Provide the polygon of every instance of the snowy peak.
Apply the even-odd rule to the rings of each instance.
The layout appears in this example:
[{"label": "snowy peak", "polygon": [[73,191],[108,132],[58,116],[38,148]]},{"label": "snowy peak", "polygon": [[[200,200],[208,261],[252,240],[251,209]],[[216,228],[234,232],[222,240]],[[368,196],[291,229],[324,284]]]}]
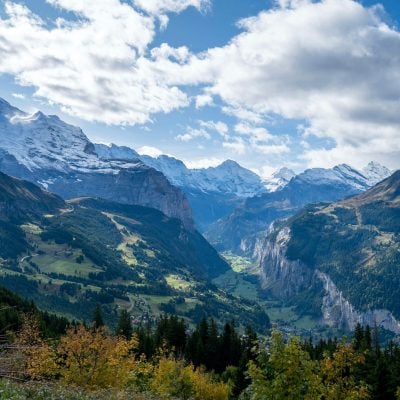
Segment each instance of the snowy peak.
[{"label": "snowy peak", "polygon": [[282,179],[288,182],[291,179],[296,175],[294,171],[286,167],[283,167],[273,174],[273,177]]},{"label": "snowy peak", "polygon": [[216,167],[211,167],[204,169],[192,170],[193,175],[195,176],[199,186],[202,190],[207,191],[234,194],[240,197],[248,197],[253,196],[261,192],[265,192],[265,189],[261,179],[257,174],[241,166],[236,162],[231,160],[227,160]]},{"label": "snowy peak", "polygon": [[0,147],[4,150],[12,155],[23,165],[31,170],[50,166],[58,170],[67,169],[69,164],[74,164],[86,160],[91,149],[90,142],[80,129],[64,122],[55,116],[47,116],[40,111],[33,114],[28,114],[10,105],[2,99],[0,109],[1,116],[0,125]]},{"label": "snowy peak", "polygon": [[271,177],[264,180],[264,185],[268,192],[274,192],[281,189],[289,183],[292,178],[296,176],[295,172],[287,167],[284,167],[273,173]]},{"label": "snowy peak", "polygon": [[308,169],[298,175],[299,180],[318,185],[329,184],[327,185],[342,184],[351,187],[357,191],[363,191],[371,187],[391,174],[390,170],[378,163],[370,162],[367,167],[360,171],[346,164],[340,164],[331,169],[317,168]]},{"label": "snowy peak", "polygon": [[182,161],[167,155],[161,155],[155,158],[147,155],[140,155],[131,148],[114,145],[108,146],[101,144],[95,144],[95,150],[101,159],[106,160],[130,160],[139,159],[147,165],[163,173],[172,184],[186,190],[190,190],[235,195],[239,197],[250,197],[266,190],[265,189],[260,177],[253,172],[241,166],[236,162],[232,160],[225,160],[220,166],[198,169],[189,169]]},{"label": "snowy peak", "polygon": [[22,165],[30,171],[39,170],[52,170],[62,172],[76,171],[85,172],[116,172],[117,163],[112,163],[101,160],[95,152],[95,147],[79,127],[68,124],[55,115],[46,115],[40,111],[30,114],[17,109],[4,100],[0,99],[0,149],[12,156]]},{"label": "snowy peak", "polygon": [[370,186],[372,186],[380,182],[392,174],[392,171],[390,170],[386,167],[377,162],[373,161],[369,162],[367,166],[362,169],[362,171],[364,175],[368,180],[370,184]]},{"label": "snowy peak", "polygon": [[139,154],[131,148],[124,146],[118,146],[112,143],[111,145],[99,144],[95,144],[94,147],[95,152],[99,157],[100,159],[107,160],[136,160],[139,158]]},{"label": "snowy peak", "polygon": [[341,164],[334,167],[333,171],[341,177],[343,181],[348,183],[356,189],[360,190],[364,190],[372,185],[368,182],[368,178],[359,171],[350,166],[346,164]]}]

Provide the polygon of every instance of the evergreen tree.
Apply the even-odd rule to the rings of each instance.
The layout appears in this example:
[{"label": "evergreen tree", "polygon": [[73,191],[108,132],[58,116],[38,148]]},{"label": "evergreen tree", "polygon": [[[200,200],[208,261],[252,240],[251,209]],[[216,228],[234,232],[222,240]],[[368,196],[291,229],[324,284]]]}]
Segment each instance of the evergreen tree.
[{"label": "evergreen tree", "polygon": [[123,309],[120,314],[117,326],[116,333],[118,335],[125,337],[126,339],[130,339],[132,337],[133,331],[131,320],[131,317],[127,310]]},{"label": "evergreen tree", "polygon": [[93,321],[93,327],[96,329],[103,327],[105,325],[104,322],[103,318],[100,304],[97,304],[95,309],[94,311],[93,318],[92,323]]}]

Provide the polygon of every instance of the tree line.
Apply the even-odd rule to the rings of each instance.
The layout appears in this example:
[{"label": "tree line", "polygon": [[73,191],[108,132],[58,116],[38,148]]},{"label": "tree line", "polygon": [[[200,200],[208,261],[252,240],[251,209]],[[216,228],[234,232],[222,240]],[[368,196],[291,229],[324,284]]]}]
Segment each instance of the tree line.
[{"label": "tree line", "polygon": [[[132,326],[131,317],[125,309],[121,311],[116,329],[112,332],[105,326],[100,305],[96,307],[90,324],[69,323],[39,312],[32,304],[23,302],[14,334],[9,336],[12,343],[11,350],[6,356],[13,360],[12,365],[18,364],[18,378],[50,387],[74,387],[91,396],[100,396],[100,391],[107,391],[109,398],[138,399],[227,400],[231,399],[250,400],[357,400],[361,399],[400,400],[400,345],[390,340],[384,347],[380,343],[378,329],[357,325],[350,338],[317,340],[286,336],[278,331],[272,330],[267,338],[259,338],[251,327],[241,330],[231,320],[220,326],[215,320],[203,318],[196,326],[190,327],[184,320],[173,315],[163,315],[154,325]],[[4,314],[5,310],[0,310],[0,322],[7,324]],[[9,292],[3,292],[11,297],[8,302],[19,303]],[[46,328],[47,323],[54,328]],[[12,370],[7,376],[12,378]],[[30,398],[36,399],[33,393]]]}]

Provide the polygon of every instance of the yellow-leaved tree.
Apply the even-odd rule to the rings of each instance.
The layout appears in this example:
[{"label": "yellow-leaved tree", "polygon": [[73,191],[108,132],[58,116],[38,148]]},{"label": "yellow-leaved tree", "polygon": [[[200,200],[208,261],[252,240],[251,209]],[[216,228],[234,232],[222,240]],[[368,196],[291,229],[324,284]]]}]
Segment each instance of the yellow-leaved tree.
[{"label": "yellow-leaved tree", "polygon": [[195,369],[192,364],[186,365],[183,361],[167,356],[161,356],[155,367],[154,374],[151,384],[153,391],[163,399],[169,399],[178,398],[184,400],[192,399],[195,400],[228,400],[231,391],[229,386],[225,383],[216,380],[209,374],[200,369]]},{"label": "yellow-leaved tree", "polygon": [[135,359],[132,353],[137,347],[137,340],[134,335],[130,340],[120,337],[108,336],[104,328],[93,329],[89,329],[83,326],[79,326],[69,329],[66,335],[61,338],[59,346],[57,347],[58,365],[58,371],[65,383],[70,383],[92,389],[104,388],[108,387],[121,388],[125,387],[129,381],[136,364]]},{"label": "yellow-leaved tree", "polygon": [[321,374],[323,378],[322,394],[324,399],[329,400],[362,400],[370,398],[369,391],[367,386],[356,382],[355,377],[355,370],[357,366],[364,362],[364,357],[354,351],[353,347],[347,344],[344,341],[339,344],[333,356],[326,355],[321,362]]},{"label": "yellow-leaved tree", "polygon": [[36,315],[32,314],[23,315],[22,326],[16,338],[15,345],[20,350],[24,357],[24,372],[34,379],[46,379],[54,377],[57,372],[56,356],[52,346],[49,342],[44,340],[41,334],[39,321]]}]

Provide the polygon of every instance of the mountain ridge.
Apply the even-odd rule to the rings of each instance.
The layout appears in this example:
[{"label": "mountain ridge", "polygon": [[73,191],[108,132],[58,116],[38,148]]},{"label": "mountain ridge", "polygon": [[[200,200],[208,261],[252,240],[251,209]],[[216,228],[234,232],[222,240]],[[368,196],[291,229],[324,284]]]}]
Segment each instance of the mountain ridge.
[{"label": "mountain ridge", "polygon": [[357,323],[373,325],[375,323],[396,333],[400,333],[400,305],[397,295],[397,289],[400,283],[400,274],[397,267],[400,260],[400,170],[363,193],[330,204],[309,206],[287,220],[280,222],[266,238],[263,246],[260,264],[262,280],[265,288],[273,291],[275,295],[285,297],[286,301],[295,302],[305,312],[311,311],[310,303],[315,305],[314,312],[326,325],[353,329]]},{"label": "mountain ridge", "polygon": [[40,112],[28,114],[12,106],[3,99],[0,109],[0,171],[19,178],[26,179],[66,198],[85,196],[96,196],[125,203],[136,204],[155,208],[172,217],[181,219],[189,229],[194,229],[194,223],[189,205],[183,192],[171,184],[163,174],[146,165],[141,160],[117,160],[105,161],[100,159],[96,153],[94,144],[89,140],[80,128],[65,123],[58,116],[47,116]]}]

